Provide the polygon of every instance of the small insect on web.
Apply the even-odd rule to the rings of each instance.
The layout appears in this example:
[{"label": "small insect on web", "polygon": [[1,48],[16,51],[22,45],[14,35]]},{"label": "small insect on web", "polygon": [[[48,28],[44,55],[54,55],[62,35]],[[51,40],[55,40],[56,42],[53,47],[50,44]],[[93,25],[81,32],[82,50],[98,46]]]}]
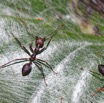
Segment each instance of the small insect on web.
[{"label": "small insect on web", "polygon": [[35,44],[35,48],[33,48],[32,43],[29,45],[29,50],[30,48],[31,53],[27,50],[25,46],[23,46],[16,36],[11,32],[12,35],[15,39],[18,44],[21,48],[22,49],[29,55],[29,58],[21,58],[12,60],[0,66],[0,68],[4,68],[9,66],[15,64],[23,62],[27,62],[28,60],[28,63],[25,63],[22,68],[22,76],[26,76],[31,72],[32,68],[32,63],[36,65],[36,66],[40,71],[43,77],[44,81],[47,87],[47,84],[45,78],[45,74],[44,74],[42,65],[44,65],[51,69],[53,72],[57,74],[52,68],[50,64],[47,62],[43,60],[39,59],[36,57],[37,55],[42,53],[43,51],[47,49],[51,41],[55,34],[56,34],[63,24],[62,24],[52,33],[52,37],[51,35],[48,41],[46,46],[44,46],[44,42],[46,41],[46,38],[42,38],[42,37],[35,36],[36,39]]}]

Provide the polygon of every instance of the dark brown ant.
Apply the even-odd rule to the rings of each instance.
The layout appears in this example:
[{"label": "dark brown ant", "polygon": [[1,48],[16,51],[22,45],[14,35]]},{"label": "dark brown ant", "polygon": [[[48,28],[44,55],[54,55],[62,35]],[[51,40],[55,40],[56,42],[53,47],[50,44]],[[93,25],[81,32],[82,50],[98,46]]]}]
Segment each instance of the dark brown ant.
[{"label": "dark brown ant", "polygon": [[[98,68],[99,73],[94,72],[95,71],[89,70],[90,72],[91,73],[99,75],[100,72],[101,75],[104,76],[104,65],[103,64],[99,64],[98,67]],[[100,92],[104,92],[104,86],[100,88],[96,88],[96,92],[93,94],[91,95],[94,96],[98,93]],[[85,69],[81,67],[80,69],[83,70]]]},{"label": "dark brown ant", "polygon": [[[98,70],[101,75],[104,76],[104,65],[103,64],[99,64],[98,66]],[[104,85],[103,87],[97,88],[96,87],[96,92],[91,96],[95,96],[97,93],[104,92]],[[95,73],[97,72],[90,71],[90,72]]]},{"label": "dark brown ant", "polygon": [[60,28],[62,25],[60,25],[53,33],[53,34],[50,38],[46,46],[44,46],[44,42],[46,41],[46,38],[43,38],[36,36],[35,47],[34,49],[32,46],[33,43],[30,44],[29,48],[32,53],[32,54],[27,50],[25,46],[22,46],[21,42],[17,39],[13,33],[11,33],[19,45],[30,57],[31,58],[25,58],[15,59],[9,62],[8,62],[5,64],[1,66],[0,67],[0,68],[4,68],[11,65],[18,63],[29,61],[29,62],[23,65],[22,70],[22,76],[26,76],[31,72],[32,68],[32,63],[34,63],[40,71],[44,79],[45,84],[47,85],[45,78],[45,76],[43,71],[43,67],[40,65],[42,64],[46,66],[51,69],[55,74],[57,72],[54,72],[51,66],[52,65],[49,65],[46,61],[39,59],[36,58],[37,55],[40,54],[45,50],[46,50],[50,43],[53,37]]}]

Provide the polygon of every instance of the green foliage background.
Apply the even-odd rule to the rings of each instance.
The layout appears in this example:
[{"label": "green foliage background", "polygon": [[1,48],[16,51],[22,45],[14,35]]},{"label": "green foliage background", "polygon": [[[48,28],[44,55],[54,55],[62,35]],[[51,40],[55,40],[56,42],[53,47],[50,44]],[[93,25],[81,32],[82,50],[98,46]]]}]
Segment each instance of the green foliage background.
[{"label": "green foliage background", "polygon": [[[103,92],[98,94],[93,97],[91,95],[95,92],[96,88],[104,86],[104,81],[102,76],[96,74],[92,75],[88,70],[92,70],[98,73],[98,64],[103,64],[104,62],[103,58],[104,48],[104,40],[103,36],[86,35],[81,32],[73,17],[73,11],[69,8],[71,7],[70,0],[28,0],[0,0],[0,65],[1,65],[13,59],[17,58],[28,57],[28,56],[18,45],[14,38],[12,37],[11,33],[12,31],[15,35],[21,42],[27,48],[32,41],[36,41],[34,35],[42,36],[43,37],[49,35],[54,31],[62,22],[64,25],[53,38],[51,43],[48,49],[37,57],[38,58],[46,60],[53,68],[59,74],[55,75],[49,68],[43,66],[45,75],[46,75],[46,80],[49,86],[45,86],[42,77],[38,69],[34,64],[32,71],[28,77],[22,77],[21,73],[21,69],[24,63],[13,65],[9,67],[0,70],[0,103],[60,103],[60,98],[63,97],[62,103],[103,103],[104,99]],[[103,20],[98,14],[94,14],[91,18],[93,23],[99,23],[100,31],[103,35]],[[26,28],[20,19],[21,17],[26,24],[29,30],[33,35],[27,35]],[[56,15],[62,13],[63,19],[58,19]],[[38,17],[42,17],[44,19],[41,21],[37,20]],[[82,67],[85,70],[81,70]],[[69,16],[69,18],[66,17]]]}]

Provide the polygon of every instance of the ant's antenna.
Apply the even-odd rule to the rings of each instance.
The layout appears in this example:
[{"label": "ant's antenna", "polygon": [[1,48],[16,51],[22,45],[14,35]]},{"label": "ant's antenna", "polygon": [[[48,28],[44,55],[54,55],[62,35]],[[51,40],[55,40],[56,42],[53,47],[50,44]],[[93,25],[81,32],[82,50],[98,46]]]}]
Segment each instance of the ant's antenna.
[{"label": "ant's antenna", "polygon": [[54,31],[49,34],[52,36],[48,36],[44,37],[47,39],[55,37],[54,36],[64,24],[62,22]]},{"label": "ant's antenna", "polygon": [[[56,28],[57,29],[53,31],[50,35],[53,35],[51,36],[45,36],[46,39],[53,38],[54,36],[64,24],[62,23]],[[20,20],[24,25],[26,28],[27,33],[33,37],[34,37],[34,36],[33,34],[28,31],[29,30],[26,24],[23,20],[23,18],[20,18]],[[35,36],[35,38],[36,36],[35,34]]]},{"label": "ant's antenna", "polygon": [[26,29],[26,32],[34,38],[36,37],[36,35],[34,36],[29,30],[29,29],[26,24],[23,20],[24,19],[20,17],[19,20],[20,18],[20,20],[24,25]]}]

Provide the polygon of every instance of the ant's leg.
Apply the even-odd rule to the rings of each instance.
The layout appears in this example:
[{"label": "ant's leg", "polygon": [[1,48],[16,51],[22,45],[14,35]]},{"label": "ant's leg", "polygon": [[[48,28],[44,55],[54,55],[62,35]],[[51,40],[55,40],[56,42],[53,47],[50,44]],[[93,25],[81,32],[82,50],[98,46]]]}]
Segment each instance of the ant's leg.
[{"label": "ant's leg", "polygon": [[[53,36],[48,37],[50,38],[46,46],[41,49],[38,54],[42,53],[45,49],[46,50],[50,43],[55,34],[56,34],[61,27],[62,26],[65,24],[60,24],[62,25],[59,25],[57,29],[50,34]],[[53,34],[54,35],[52,35],[52,34]]]},{"label": "ant's leg", "polygon": [[95,92],[92,96],[95,96],[97,93],[104,92],[104,87],[100,87],[102,88],[97,88]]},{"label": "ant's leg", "polygon": [[41,65],[42,64],[40,64],[36,62],[33,63],[37,66],[41,73],[43,77],[44,81],[44,82],[46,85],[47,87],[47,85],[44,72],[43,73],[43,69]]},{"label": "ant's leg", "polygon": [[63,97],[60,97],[60,103],[62,103]]},{"label": "ant's leg", "polygon": [[[55,74],[57,74],[52,68],[50,64],[47,62],[43,60],[39,59],[37,59],[38,62],[43,64],[50,68]],[[47,64],[44,64],[45,63]]]},{"label": "ant's leg", "polygon": [[99,76],[100,74],[91,70],[88,71],[92,74],[95,74]]},{"label": "ant's leg", "polygon": [[29,51],[23,46],[21,44],[19,40],[15,37],[13,33],[12,34],[13,36],[21,48],[30,56],[31,55]]},{"label": "ant's leg", "polygon": [[5,64],[1,66],[0,67],[0,68],[4,68],[11,65],[23,62],[29,61],[29,59],[27,58],[22,58],[18,59],[15,59],[9,62],[8,62]]},{"label": "ant's leg", "polygon": [[32,53],[33,53],[33,47],[32,49],[33,42],[29,44],[29,47]]}]

